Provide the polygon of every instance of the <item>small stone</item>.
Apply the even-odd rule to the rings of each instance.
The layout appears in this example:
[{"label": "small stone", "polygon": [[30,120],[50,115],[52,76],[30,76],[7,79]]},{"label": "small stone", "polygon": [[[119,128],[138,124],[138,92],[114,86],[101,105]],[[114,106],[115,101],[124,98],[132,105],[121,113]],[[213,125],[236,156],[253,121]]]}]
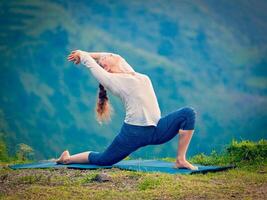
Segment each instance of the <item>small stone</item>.
[{"label": "small stone", "polygon": [[1,182],[2,182],[8,178],[8,174],[5,174],[1,176],[0,177]]},{"label": "small stone", "polygon": [[95,178],[94,177],[93,181],[102,182],[111,181],[111,177],[109,175],[105,173],[100,173],[102,174],[97,174]]}]

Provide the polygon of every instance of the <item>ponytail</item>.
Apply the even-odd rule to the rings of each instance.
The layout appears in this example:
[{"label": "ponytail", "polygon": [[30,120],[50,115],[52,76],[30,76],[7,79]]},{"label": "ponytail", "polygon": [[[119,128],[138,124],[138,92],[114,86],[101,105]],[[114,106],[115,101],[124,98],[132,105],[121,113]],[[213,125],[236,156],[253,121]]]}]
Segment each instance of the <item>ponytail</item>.
[{"label": "ponytail", "polygon": [[113,113],[113,109],[109,102],[109,98],[107,96],[107,92],[104,87],[103,85],[99,84],[98,101],[97,99],[96,108],[96,116],[98,123],[102,125],[103,122],[109,122],[111,119],[111,114]]}]

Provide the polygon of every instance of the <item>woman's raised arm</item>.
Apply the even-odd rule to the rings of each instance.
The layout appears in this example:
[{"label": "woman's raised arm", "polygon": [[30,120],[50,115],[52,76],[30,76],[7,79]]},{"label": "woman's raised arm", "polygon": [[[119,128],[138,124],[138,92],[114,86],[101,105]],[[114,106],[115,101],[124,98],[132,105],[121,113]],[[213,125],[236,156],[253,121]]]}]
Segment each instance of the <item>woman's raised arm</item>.
[{"label": "woman's raised arm", "polygon": [[84,65],[88,68],[89,68],[94,77],[96,78],[98,82],[104,86],[106,88],[116,93],[119,92],[120,85],[121,85],[115,76],[111,73],[102,68],[95,60],[91,55],[91,53],[85,51],[79,50],[75,50],[77,51],[72,51],[72,53],[69,57],[69,61],[78,60],[74,63],[77,64],[79,64],[80,63]]},{"label": "woman's raised arm", "polygon": [[109,55],[115,55],[119,56],[119,55],[114,53],[108,52],[88,52],[91,57],[96,60],[98,60],[102,57]]}]

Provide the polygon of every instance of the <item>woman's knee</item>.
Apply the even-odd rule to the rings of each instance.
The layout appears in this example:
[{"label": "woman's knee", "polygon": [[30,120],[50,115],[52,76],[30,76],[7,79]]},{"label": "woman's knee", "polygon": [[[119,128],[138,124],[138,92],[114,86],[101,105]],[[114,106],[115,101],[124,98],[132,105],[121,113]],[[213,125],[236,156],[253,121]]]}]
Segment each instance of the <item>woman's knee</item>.
[{"label": "woman's knee", "polygon": [[195,109],[193,107],[187,106],[185,108],[184,106],[181,110],[182,113],[188,117],[195,118],[196,117],[196,113],[197,113]]},{"label": "woman's knee", "polygon": [[195,126],[196,114],[196,110],[192,107],[186,106],[188,107],[183,107],[181,110],[182,113],[185,118],[185,121],[181,124],[181,128],[184,130],[193,130]]}]

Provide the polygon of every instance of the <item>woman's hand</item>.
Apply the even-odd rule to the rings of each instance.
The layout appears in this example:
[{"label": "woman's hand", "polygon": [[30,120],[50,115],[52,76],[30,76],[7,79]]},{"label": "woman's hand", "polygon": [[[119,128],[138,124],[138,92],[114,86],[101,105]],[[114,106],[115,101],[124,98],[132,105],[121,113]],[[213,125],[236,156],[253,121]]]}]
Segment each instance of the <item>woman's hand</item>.
[{"label": "woman's hand", "polygon": [[73,51],[72,51],[70,55],[68,57],[68,61],[74,61],[74,64],[79,64],[80,62],[80,52],[77,50]]}]

